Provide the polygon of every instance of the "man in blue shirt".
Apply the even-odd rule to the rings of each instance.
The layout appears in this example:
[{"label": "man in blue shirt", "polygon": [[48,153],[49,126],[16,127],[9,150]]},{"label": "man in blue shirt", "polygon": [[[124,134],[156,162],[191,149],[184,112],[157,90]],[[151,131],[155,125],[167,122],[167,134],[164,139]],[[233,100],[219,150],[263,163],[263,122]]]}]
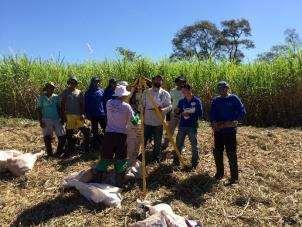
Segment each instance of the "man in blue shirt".
[{"label": "man in blue shirt", "polygon": [[238,169],[236,149],[237,144],[236,137],[236,129],[238,121],[242,120],[246,113],[246,111],[241,101],[238,96],[229,93],[229,85],[224,81],[218,82],[218,91],[221,96],[215,97],[212,101],[210,115],[210,119],[214,133],[214,151],[213,151],[216,167],[215,180],[222,180],[224,174],[223,153],[225,147],[230,167],[231,177],[228,184],[230,185],[238,182]]},{"label": "man in blue shirt", "polygon": [[[184,98],[178,102],[178,106],[176,110],[175,109],[176,113],[181,114],[181,116],[179,124],[179,128],[176,140],[177,147],[181,152],[184,146],[185,137],[188,136],[191,144],[192,154],[192,168],[197,168],[199,158],[197,140],[197,136],[198,120],[202,118],[203,113],[202,108],[202,104],[200,99],[192,94],[191,86],[187,84],[183,86],[182,91]],[[179,161],[178,157],[175,157],[174,162],[175,165],[179,165]]]},{"label": "man in blue shirt", "polygon": [[104,91],[99,86],[100,79],[97,77],[92,77],[90,85],[85,94],[85,112],[86,116],[91,122],[92,132],[93,136],[93,140],[98,148],[100,143],[101,143],[101,137],[99,133],[99,123],[100,125],[103,133],[105,132],[106,124],[105,114],[104,107]]}]

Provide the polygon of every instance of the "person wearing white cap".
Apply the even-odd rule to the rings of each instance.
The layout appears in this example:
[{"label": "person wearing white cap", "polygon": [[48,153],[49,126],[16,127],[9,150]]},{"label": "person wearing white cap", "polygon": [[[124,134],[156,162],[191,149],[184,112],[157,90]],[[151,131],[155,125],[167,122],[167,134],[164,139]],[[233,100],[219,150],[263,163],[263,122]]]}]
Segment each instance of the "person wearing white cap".
[{"label": "person wearing white cap", "polygon": [[114,94],[115,98],[108,101],[107,104],[107,124],[104,139],[102,159],[97,165],[95,169],[98,174],[99,172],[102,178],[102,174],[106,172],[109,165],[114,164],[115,171],[118,173],[119,180],[118,178],[119,183],[122,183],[123,176],[127,167],[127,147],[126,142],[127,136],[126,131],[128,123],[134,119],[135,119],[134,113],[131,107],[125,100],[131,93],[127,90],[125,86],[119,85],[115,88]]}]

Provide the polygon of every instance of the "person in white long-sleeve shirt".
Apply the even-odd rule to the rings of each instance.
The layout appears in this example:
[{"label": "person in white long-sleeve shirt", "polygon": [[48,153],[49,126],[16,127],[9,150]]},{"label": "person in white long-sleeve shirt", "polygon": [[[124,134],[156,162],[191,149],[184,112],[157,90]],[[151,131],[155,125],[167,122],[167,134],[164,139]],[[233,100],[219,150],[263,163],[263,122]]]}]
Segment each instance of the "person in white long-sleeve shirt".
[{"label": "person in white long-sleeve shirt", "polygon": [[152,101],[149,99],[149,93],[164,117],[172,108],[171,99],[170,93],[165,90],[161,87],[163,83],[163,78],[159,75],[152,78],[152,88],[145,90],[143,95],[144,119],[144,128],[145,142],[153,138],[154,140],[154,145],[152,157],[153,160],[157,159],[160,154],[161,150],[161,145],[163,133],[163,126],[161,121],[156,114]]}]

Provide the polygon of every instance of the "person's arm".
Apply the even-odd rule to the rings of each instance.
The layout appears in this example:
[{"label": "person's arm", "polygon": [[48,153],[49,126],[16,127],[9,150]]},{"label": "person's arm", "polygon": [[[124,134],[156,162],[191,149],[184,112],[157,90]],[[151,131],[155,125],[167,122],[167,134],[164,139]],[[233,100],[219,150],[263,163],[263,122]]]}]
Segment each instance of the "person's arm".
[{"label": "person's arm", "polygon": [[42,120],[42,101],[40,96],[37,101],[37,110],[38,120],[40,124],[40,127],[43,128],[45,127],[44,122]]},{"label": "person's arm", "polygon": [[163,107],[162,105],[161,110],[164,115],[171,111],[172,110],[172,106],[171,97],[169,93],[167,92],[165,92],[163,103]]},{"label": "person's arm", "polygon": [[81,114],[84,119],[85,111],[85,103],[84,96],[81,90],[79,96],[80,111]]},{"label": "person's arm", "polygon": [[198,99],[195,112],[199,120],[201,120],[203,117],[203,111],[202,104],[200,99]]},{"label": "person's arm", "polygon": [[61,95],[60,106],[61,118],[63,122],[66,122],[67,118],[66,120],[66,92],[63,92]]},{"label": "person's arm", "polygon": [[234,117],[234,120],[237,121],[242,121],[245,115],[246,115],[246,111],[244,106],[239,97],[237,96],[233,96],[235,97],[234,100],[235,107],[236,113]]}]

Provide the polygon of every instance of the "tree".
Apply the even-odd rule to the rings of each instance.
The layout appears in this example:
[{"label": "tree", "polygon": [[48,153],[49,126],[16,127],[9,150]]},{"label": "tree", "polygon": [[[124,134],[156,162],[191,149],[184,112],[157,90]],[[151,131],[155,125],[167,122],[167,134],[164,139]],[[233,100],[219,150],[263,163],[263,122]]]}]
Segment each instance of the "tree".
[{"label": "tree", "polygon": [[258,54],[257,59],[259,61],[272,61],[281,56],[287,55],[289,53],[296,54],[299,49],[301,48],[302,42],[299,35],[296,31],[296,29],[286,29],[284,32],[285,37],[284,42],[284,44],[280,44],[272,46],[269,51],[263,52],[265,53]]},{"label": "tree", "polygon": [[255,47],[254,42],[247,37],[251,37],[251,28],[248,20],[244,19],[232,19],[230,20],[226,20],[221,22],[222,29],[221,33],[222,35],[220,41],[219,40],[220,45],[224,47],[226,52],[227,52],[229,59],[230,60],[238,62],[241,62],[244,57],[244,52],[240,49],[243,48],[249,49]]},{"label": "tree", "polygon": [[216,25],[208,21],[201,21],[191,25],[183,27],[180,31],[178,31],[172,41],[173,47],[173,52],[170,58],[175,58],[179,59],[186,58],[191,58],[195,57],[202,60],[212,58],[210,57],[216,58],[220,58],[222,55],[222,50],[219,44],[220,36],[221,34],[219,30]]},{"label": "tree", "polygon": [[257,60],[262,61],[271,61],[275,59],[280,56],[285,55],[288,51],[288,46],[283,44],[278,44],[280,45],[275,45],[271,47],[269,51],[259,54],[258,53]]},{"label": "tree", "polygon": [[121,47],[117,47],[116,50],[119,56],[120,56],[124,59],[122,60],[129,61],[134,61],[142,57],[136,53],[137,52],[132,51],[129,49]]},{"label": "tree", "polygon": [[300,38],[298,32],[297,34],[296,29],[286,29],[284,32],[285,37],[285,41],[288,47],[295,53],[297,52],[297,51],[301,46],[302,42]]}]

